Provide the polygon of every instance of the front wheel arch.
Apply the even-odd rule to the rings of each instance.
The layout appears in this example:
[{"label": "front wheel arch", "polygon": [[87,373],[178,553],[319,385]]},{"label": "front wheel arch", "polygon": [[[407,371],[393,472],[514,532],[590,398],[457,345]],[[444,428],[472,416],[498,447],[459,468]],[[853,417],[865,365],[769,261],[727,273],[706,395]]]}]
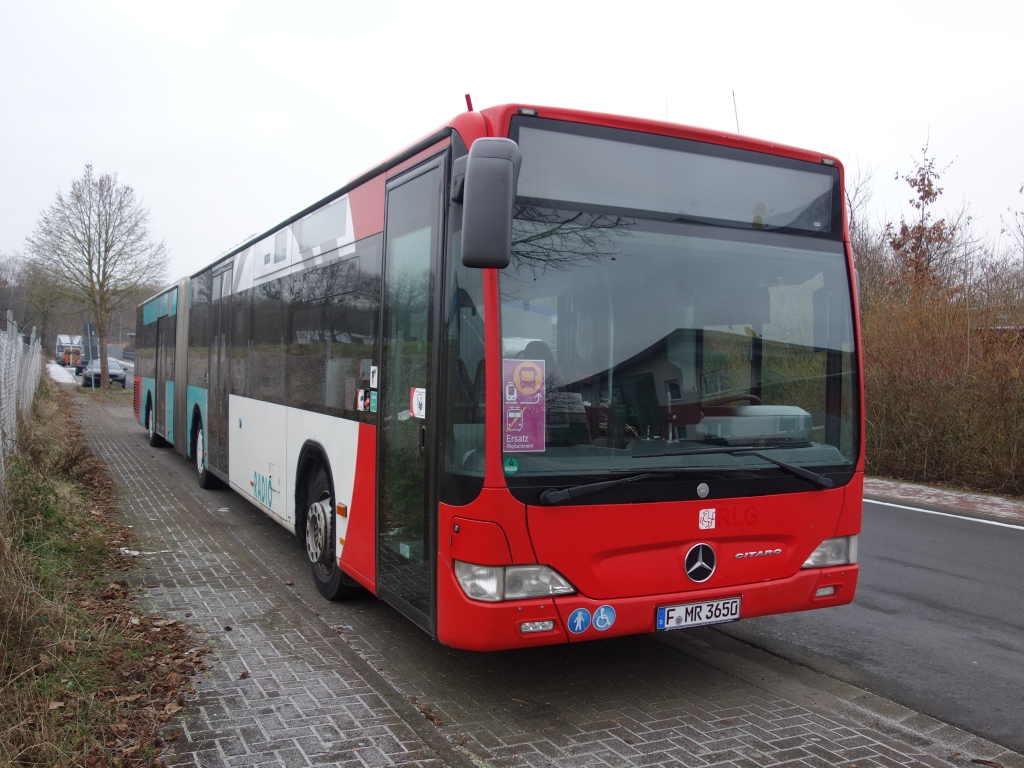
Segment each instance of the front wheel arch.
[{"label": "front wheel arch", "polygon": [[333,472],[325,450],[322,445],[308,439],[300,450],[299,459],[296,465],[294,491],[295,513],[294,524],[295,534],[301,545],[305,546],[305,520],[307,511],[310,474],[315,471],[315,465],[319,464],[323,466],[327,474],[331,492],[332,499],[336,499],[333,477]]},{"label": "front wheel arch", "polygon": [[[336,523],[336,509],[337,499],[330,465],[322,446],[308,441],[301,451],[296,471],[295,496],[296,511],[295,518],[296,536],[309,562],[313,579],[321,595],[330,601],[348,599],[362,595],[364,590],[342,571],[334,555],[337,534]],[[326,538],[324,545],[329,553],[330,566],[329,570],[320,562],[314,562],[309,537],[318,538],[317,532],[308,530],[309,516],[317,499],[310,498],[313,493],[328,496],[329,505],[317,527],[319,536]]]}]

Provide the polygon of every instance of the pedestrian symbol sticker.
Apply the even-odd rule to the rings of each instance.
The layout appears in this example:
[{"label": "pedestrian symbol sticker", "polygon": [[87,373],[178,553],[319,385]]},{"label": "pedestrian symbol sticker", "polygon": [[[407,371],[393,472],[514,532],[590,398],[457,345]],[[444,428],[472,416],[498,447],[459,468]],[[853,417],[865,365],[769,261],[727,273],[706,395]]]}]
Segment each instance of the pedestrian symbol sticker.
[{"label": "pedestrian symbol sticker", "polygon": [[591,614],[584,608],[578,608],[571,613],[568,620],[568,630],[574,634],[579,634],[585,631],[591,625]]},{"label": "pedestrian symbol sticker", "polygon": [[504,473],[510,476],[514,475],[518,472],[519,466],[518,460],[512,457],[508,457],[503,463]]},{"label": "pedestrian symbol sticker", "polygon": [[596,610],[593,617],[593,624],[595,629],[599,631],[604,631],[608,629],[614,624],[616,616],[614,609],[609,605],[603,605]]}]

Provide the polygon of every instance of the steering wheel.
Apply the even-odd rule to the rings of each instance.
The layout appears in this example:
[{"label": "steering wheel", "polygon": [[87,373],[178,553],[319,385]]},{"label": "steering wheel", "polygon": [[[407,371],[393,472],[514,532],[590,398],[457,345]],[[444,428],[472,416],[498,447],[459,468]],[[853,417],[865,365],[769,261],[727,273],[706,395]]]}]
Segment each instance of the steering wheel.
[{"label": "steering wheel", "polygon": [[731,402],[742,401],[746,401],[751,404],[758,405],[762,403],[761,399],[757,396],[751,393],[739,393],[727,396],[705,403],[703,407],[712,407],[726,404]]}]

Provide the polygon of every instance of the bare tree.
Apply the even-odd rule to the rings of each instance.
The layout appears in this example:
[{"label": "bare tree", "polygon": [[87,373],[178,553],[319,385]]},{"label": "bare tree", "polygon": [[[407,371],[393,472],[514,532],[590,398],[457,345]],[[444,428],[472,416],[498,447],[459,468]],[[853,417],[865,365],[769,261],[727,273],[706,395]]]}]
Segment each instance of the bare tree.
[{"label": "bare tree", "polygon": [[109,387],[106,346],[109,317],[139,293],[144,287],[162,283],[166,274],[166,248],[163,242],[156,243],[150,238],[148,210],[137,197],[133,188],[118,181],[116,174],[94,175],[92,165],[86,165],[82,176],[72,182],[68,195],[58,192],[54,203],[43,213],[27,243],[34,267],[57,295],[78,302],[90,312],[96,325],[100,346],[101,386]]},{"label": "bare tree", "polygon": [[[1007,212],[1011,215],[1008,219],[1002,215],[1000,218],[1002,224],[1001,233],[1010,235],[1016,249],[1020,254],[1021,258],[1024,259],[1024,209],[1018,210],[1008,207]],[[1019,190],[1020,194],[1024,195],[1024,184],[1022,184]]]},{"label": "bare tree", "polygon": [[18,299],[18,290],[20,286],[22,266],[20,257],[16,254],[9,254],[0,253],[0,310],[13,309]]},{"label": "bare tree", "polygon": [[873,182],[876,171],[875,165],[863,165],[857,161],[852,167],[847,169],[846,178],[846,197],[848,218],[852,244],[856,251],[859,241],[871,239],[868,224],[866,220],[868,206],[873,196]]}]

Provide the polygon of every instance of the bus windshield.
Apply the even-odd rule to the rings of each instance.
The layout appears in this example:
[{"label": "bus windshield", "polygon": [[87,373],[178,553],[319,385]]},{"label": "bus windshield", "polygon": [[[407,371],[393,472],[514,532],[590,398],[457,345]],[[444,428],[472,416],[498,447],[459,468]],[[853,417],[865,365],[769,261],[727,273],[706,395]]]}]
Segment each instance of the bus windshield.
[{"label": "bus windshield", "polygon": [[536,206],[519,206],[514,220],[512,262],[499,276],[502,344],[503,452],[510,487],[566,480],[651,469],[704,467],[711,471],[780,471],[760,456],[703,447],[752,446],[787,464],[850,475],[857,456],[853,333],[849,282],[842,242]]}]

